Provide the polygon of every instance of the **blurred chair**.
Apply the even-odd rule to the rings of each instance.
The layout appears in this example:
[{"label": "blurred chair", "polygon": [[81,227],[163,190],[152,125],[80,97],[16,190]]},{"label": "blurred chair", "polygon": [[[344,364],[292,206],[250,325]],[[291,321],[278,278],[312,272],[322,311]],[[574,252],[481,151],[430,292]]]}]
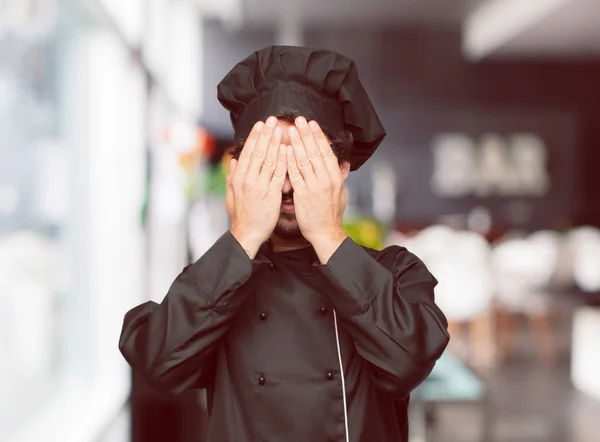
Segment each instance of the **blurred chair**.
[{"label": "blurred chair", "polygon": [[551,277],[549,285],[556,291],[564,291],[572,288],[574,282],[573,277],[574,257],[575,259],[574,248],[569,241],[569,235],[555,231],[543,230],[531,234],[529,237],[537,241],[545,241],[555,247],[557,251],[556,261],[554,271]]},{"label": "blurred chair", "polygon": [[571,380],[576,388],[593,398],[600,400],[600,379],[598,375],[600,368],[600,352],[598,352],[600,337],[600,230],[593,227],[586,226],[573,229],[568,235],[568,241],[573,259],[572,273],[574,285],[582,292],[589,296],[585,296],[590,300],[588,305],[577,305],[573,318],[571,344]]},{"label": "blurred chair", "polygon": [[574,285],[584,292],[592,293],[596,292],[600,292],[600,229],[593,227],[586,226],[573,229],[568,235],[567,240],[572,258],[572,276]]},{"label": "blurred chair", "polygon": [[[436,303],[447,317],[452,338],[450,346],[456,351],[463,353],[467,349],[467,357],[472,366],[482,367],[493,365],[495,358],[495,345],[492,300],[493,302],[493,279],[489,267],[489,245],[482,235],[474,232],[456,231],[444,226],[432,226],[407,241],[407,247],[421,258],[439,282],[435,291]],[[462,332],[466,327],[466,333]]]},{"label": "blurred chair", "polygon": [[506,357],[513,349],[516,338],[515,318],[522,315],[527,319],[531,335],[533,336],[538,359],[545,362],[554,362],[558,353],[551,322],[551,298],[548,293],[552,278],[555,274],[560,248],[560,238],[552,232],[543,231],[522,239],[509,239],[496,245],[492,251],[492,269],[494,276],[496,301],[498,309],[498,342],[501,356]]}]

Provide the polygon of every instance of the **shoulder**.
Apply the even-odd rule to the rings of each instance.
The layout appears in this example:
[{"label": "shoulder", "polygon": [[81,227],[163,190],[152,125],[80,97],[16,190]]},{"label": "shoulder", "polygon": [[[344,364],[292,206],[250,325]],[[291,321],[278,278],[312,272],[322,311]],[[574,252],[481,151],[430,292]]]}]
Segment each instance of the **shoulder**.
[{"label": "shoulder", "polygon": [[369,247],[361,246],[365,251],[386,268],[390,268],[398,266],[405,265],[412,263],[422,263],[422,260],[413,253],[409,251],[406,247],[397,245],[392,245],[380,250],[374,249]]},{"label": "shoulder", "polygon": [[422,278],[435,280],[427,268],[424,262],[416,255],[403,246],[395,245],[391,245],[381,250],[373,249],[368,247],[360,246],[381,265],[396,275],[403,274],[407,272],[418,275]]}]

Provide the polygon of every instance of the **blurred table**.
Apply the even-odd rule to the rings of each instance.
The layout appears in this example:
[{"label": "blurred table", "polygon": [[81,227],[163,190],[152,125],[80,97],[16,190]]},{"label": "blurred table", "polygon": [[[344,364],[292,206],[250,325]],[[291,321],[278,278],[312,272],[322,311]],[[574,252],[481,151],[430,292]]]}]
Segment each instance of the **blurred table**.
[{"label": "blurred table", "polygon": [[600,347],[600,293],[579,294],[579,299],[580,304],[576,309],[573,316],[571,346],[571,380],[577,389],[594,398],[600,400]]},{"label": "blurred table", "polygon": [[439,360],[430,375],[411,395],[411,417],[410,442],[425,442],[429,440],[436,406],[441,405],[466,405],[475,406],[480,411],[481,427],[481,442],[490,442],[492,435],[493,415],[491,411],[491,406],[488,389],[484,381],[470,368],[447,350]]},{"label": "blurred table", "polygon": [[600,401],[600,356],[600,292],[585,292],[573,289],[566,291],[558,292],[553,294],[576,305],[572,321],[571,354],[571,381],[578,390]]}]

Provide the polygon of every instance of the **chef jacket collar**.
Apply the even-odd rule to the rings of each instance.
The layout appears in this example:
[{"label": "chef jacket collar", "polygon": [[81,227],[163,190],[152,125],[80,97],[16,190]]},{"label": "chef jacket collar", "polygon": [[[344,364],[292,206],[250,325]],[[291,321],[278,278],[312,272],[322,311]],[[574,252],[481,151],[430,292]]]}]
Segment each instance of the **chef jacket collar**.
[{"label": "chef jacket collar", "polygon": [[258,254],[262,256],[262,259],[266,260],[272,265],[279,258],[297,258],[298,261],[303,261],[307,264],[320,265],[318,257],[313,247],[309,246],[301,249],[282,252],[274,252],[271,247],[269,241],[265,241],[261,246]]}]

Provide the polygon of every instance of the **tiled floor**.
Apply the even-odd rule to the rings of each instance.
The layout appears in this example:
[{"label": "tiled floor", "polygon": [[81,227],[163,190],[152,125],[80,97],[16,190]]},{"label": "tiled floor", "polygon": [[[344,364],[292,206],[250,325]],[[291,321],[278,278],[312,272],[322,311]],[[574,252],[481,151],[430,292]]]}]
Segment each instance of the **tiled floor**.
[{"label": "tiled floor", "polygon": [[[496,369],[486,375],[490,386],[495,413],[493,431],[495,442],[600,442],[600,403],[574,390],[570,383],[568,364],[564,363],[553,367],[541,367],[536,364],[520,362]],[[480,442],[478,411],[472,407],[442,406],[439,411],[432,442]]]},{"label": "tiled floor", "polygon": [[[533,363],[522,362],[496,369],[486,375],[492,391],[492,401],[495,409],[493,430],[494,440],[486,442],[600,442],[600,402],[593,400],[574,390],[570,384],[568,367],[566,363],[550,368],[540,367]],[[477,408],[458,406],[444,406],[439,409],[436,425],[430,442],[481,442],[479,414]],[[100,442],[128,442],[129,432],[129,412],[125,410]]]}]

